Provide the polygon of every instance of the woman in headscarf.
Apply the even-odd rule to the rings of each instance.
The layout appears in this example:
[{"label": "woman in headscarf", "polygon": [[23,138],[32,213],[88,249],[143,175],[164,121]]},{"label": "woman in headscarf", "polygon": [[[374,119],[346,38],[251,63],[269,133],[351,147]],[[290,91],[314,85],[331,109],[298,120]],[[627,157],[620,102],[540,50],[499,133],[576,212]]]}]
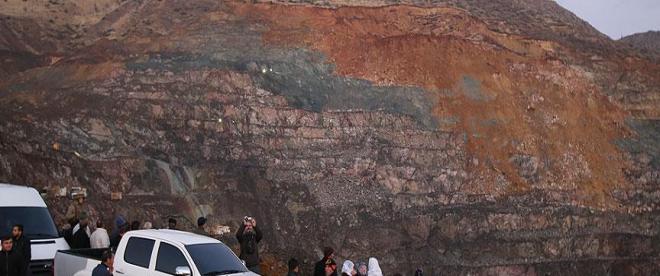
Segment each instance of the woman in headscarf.
[{"label": "woman in headscarf", "polygon": [[342,267],[342,276],[352,276],[356,275],[356,273],[353,262],[349,260],[345,260]]},{"label": "woman in headscarf", "polygon": [[368,272],[367,275],[370,276],[383,276],[383,274],[378,262],[379,261],[375,258],[371,257],[372,258],[369,258]]}]

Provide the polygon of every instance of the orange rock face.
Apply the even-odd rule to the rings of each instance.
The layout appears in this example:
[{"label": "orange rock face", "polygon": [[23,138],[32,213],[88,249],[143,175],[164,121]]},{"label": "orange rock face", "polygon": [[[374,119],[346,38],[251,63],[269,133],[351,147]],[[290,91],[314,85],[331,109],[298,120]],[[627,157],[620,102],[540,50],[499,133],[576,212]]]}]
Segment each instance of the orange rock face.
[{"label": "orange rock face", "polygon": [[[598,206],[615,206],[607,191],[627,186],[622,173],[626,166],[623,155],[611,141],[628,136],[629,132],[624,126],[625,111],[606,97],[588,71],[562,62],[557,55],[566,50],[555,42],[534,40],[489,30],[486,24],[463,10],[452,8],[423,8],[407,6],[390,6],[370,8],[348,7],[333,9],[302,6],[265,5],[236,5],[237,13],[263,22],[268,28],[263,43],[292,47],[305,47],[321,51],[336,68],[337,75],[370,80],[375,84],[383,86],[398,85],[423,87],[437,94],[433,115],[450,121],[440,127],[447,130],[466,133],[468,150],[477,161],[471,169],[489,184],[466,187],[468,191],[475,193],[522,192],[534,188],[573,190],[581,194],[584,202]],[[543,181],[537,184],[511,160],[521,155],[533,157],[533,174],[542,175]],[[498,191],[495,183],[500,174],[512,185],[505,191]],[[550,165],[541,168],[540,161]]]}]

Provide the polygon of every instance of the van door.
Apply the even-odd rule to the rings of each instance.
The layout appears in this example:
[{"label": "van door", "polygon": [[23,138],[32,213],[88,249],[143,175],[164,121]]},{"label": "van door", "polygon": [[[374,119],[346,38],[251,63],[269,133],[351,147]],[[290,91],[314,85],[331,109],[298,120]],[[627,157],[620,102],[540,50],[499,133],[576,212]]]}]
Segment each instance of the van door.
[{"label": "van door", "polygon": [[177,267],[187,267],[191,270],[191,275],[195,274],[194,268],[191,265],[187,259],[183,251],[171,244],[161,241],[160,241],[158,246],[156,258],[156,262],[154,270],[151,275],[156,276],[161,276],[176,275],[175,272]]},{"label": "van door", "polygon": [[152,258],[155,240],[146,238],[136,237],[130,237],[126,244],[123,253],[123,257],[121,256],[121,260],[115,260],[113,275],[122,276],[140,276],[149,275],[149,269]]}]

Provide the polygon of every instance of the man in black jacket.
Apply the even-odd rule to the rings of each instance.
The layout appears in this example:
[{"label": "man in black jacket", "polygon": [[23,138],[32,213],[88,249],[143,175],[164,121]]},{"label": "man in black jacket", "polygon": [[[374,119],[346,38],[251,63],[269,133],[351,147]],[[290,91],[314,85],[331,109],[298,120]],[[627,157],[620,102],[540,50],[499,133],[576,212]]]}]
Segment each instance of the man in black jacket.
[{"label": "man in black jacket", "polygon": [[19,255],[23,256],[23,269],[27,272],[31,258],[31,244],[30,240],[23,235],[24,231],[24,227],[20,224],[17,224],[12,227],[13,249]]},{"label": "man in black jacket", "polygon": [[257,226],[256,220],[246,215],[241,226],[236,234],[236,237],[240,245],[240,253],[239,258],[245,262],[248,269],[254,273],[261,274],[259,266],[258,244],[262,238],[262,232]]},{"label": "man in black jacket", "polygon": [[80,217],[78,224],[73,230],[73,237],[71,245],[71,248],[76,249],[87,248],[91,248],[90,237],[90,231],[88,227],[89,221],[87,214],[85,212],[81,212]]},{"label": "man in black jacket", "polygon": [[13,241],[11,236],[7,236],[2,238],[2,252],[0,252],[0,276],[22,276],[26,275],[23,265],[23,256],[22,256],[13,250]]}]

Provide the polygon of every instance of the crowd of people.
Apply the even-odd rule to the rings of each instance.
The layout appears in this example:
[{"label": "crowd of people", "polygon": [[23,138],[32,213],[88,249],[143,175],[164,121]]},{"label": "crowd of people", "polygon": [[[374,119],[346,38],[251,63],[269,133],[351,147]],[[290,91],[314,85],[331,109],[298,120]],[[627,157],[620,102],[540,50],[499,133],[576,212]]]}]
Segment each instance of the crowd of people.
[{"label": "crowd of people", "polygon": [[[368,264],[363,262],[354,262],[346,259],[340,269],[335,260],[335,253],[334,249],[330,247],[326,247],[323,251],[324,256],[314,265],[314,276],[338,276],[339,274],[342,276],[383,276],[383,274],[377,259],[372,257],[368,259]],[[300,274],[299,263],[294,257],[288,261],[288,272],[287,276],[299,276]]]},{"label": "crowd of people", "polygon": [[[375,257],[368,258],[368,263],[362,262],[354,262],[350,260],[345,260],[342,266],[338,267],[335,257],[335,250],[329,246],[323,249],[323,255],[322,259],[315,263],[313,274],[315,276],[384,276],[378,261]],[[254,273],[261,274],[259,266],[258,243],[262,240],[263,236],[262,232],[257,226],[256,218],[245,216],[243,222],[236,233],[236,237],[240,245],[240,253],[239,258],[244,261],[248,269]],[[288,271],[287,276],[302,276],[299,262],[295,257],[288,260]],[[415,272],[415,276],[424,276],[420,268]],[[401,276],[401,274],[395,273],[394,276]]]},{"label": "crowd of people", "polygon": [[[105,226],[103,218],[96,216],[94,218],[87,212],[91,210],[86,206],[84,195],[77,195],[72,203],[68,208],[66,214],[66,222],[61,229],[61,233],[72,249],[93,248],[116,248],[125,233],[132,230],[149,229],[153,229],[153,224],[148,221],[142,223],[136,220],[130,222],[120,215],[115,218],[111,233]],[[171,217],[168,221],[168,229],[176,229],[177,225],[177,220]]]},{"label": "crowd of people", "polygon": [[[71,224],[62,228],[62,235],[69,244],[72,249],[93,248],[116,248],[124,235],[129,231],[145,229],[153,229],[152,223],[148,221],[142,224],[140,221],[133,221],[130,223],[122,216],[117,216],[114,221],[114,226],[111,233],[104,227],[104,223],[102,218],[95,219],[94,227],[91,226],[90,220],[86,212],[81,212],[78,218],[70,220]],[[168,221],[168,225],[167,229],[171,229],[176,230],[177,220],[171,217]],[[69,225],[73,225],[72,229]]]},{"label": "crowd of people", "polygon": [[[101,217],[95,217],[93,222],[84,207],[84,197],[77,197],[67,211],[66,215],[67,223],[61,230],[61,234],[67,241],[72,249],[94,248],[99,249],[110,249],[103,251],[101,258],[102,262],[94,270],[92,276],[105,276],[112,275],[114,257],[112,248],[116,249],[125,233],[129,231],[143,229],[152,229],[153,225],[151,222],[129,221],[122,216],[117,216],[114,221],[114,226],[109,234]],[[0,276],[20,276],[27,275],[31,256],[31,241],[23,236],[23,226],[18,224],[13,227],[11,235],[2,238],[2,254],[0,258]],[[376,258],[369,258],[368,263],[345,260],[340,268],[335,260],[335,252],[333,248],[327,246],[323,251],[323,257],[314,266],[313,276],[382,276],[383,273]],[[239,257],[250,271],[261,275],[258,245],[264,236],[255,218],[250,216],[245,216],[236,233],[236,238],[239,245]],[[288,276],[301,276],[300,264],[295,258],[291,258],[288,263]],[[202,235],[208,235],[204,228],[207,221],[206,217],[198,217],[197,226],[192,232]],[[177,230],[177,220],[169,217],[167,224],[167,229]],[[421,270],[417,270],[414,276],[422,276]]]}]

